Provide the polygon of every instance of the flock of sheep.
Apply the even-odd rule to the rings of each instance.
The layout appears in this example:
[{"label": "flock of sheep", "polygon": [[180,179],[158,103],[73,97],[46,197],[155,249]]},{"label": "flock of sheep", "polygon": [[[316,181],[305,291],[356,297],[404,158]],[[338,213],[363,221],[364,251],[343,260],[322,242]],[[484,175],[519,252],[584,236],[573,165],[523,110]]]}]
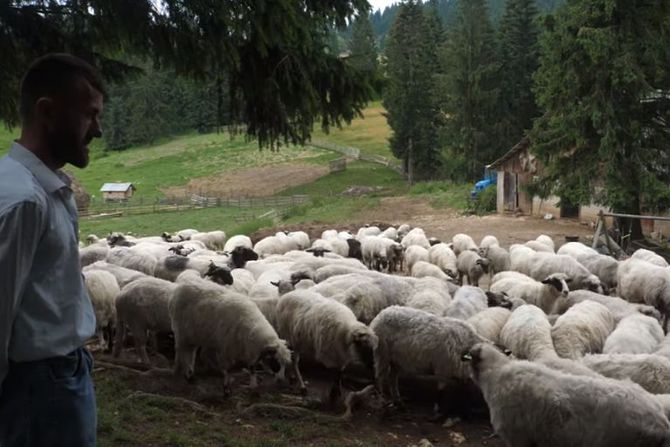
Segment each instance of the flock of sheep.
[{"label": "flock of sheep", "polygon": [[223,231],[203,233],[193,230],[142,238],[114,233],[103,240],[90,235],[80,253],[86,284],[96,312],[99,341],[120,356],[126,334],[131,332],[140,361],[151,363],[146,349],[150,334],[173,332],[175,344],[174,373],[191,380],[203,362],[216,366],[223,376],[224,393],[231,393],[231,370],[241,366],[249,371],[250,387],[257,387],[259,370],[271,373],[278,380],[290,379],[303,394],[308,392],[299,368],[300,358],[310,359],[332,372],[331,400],[342,398],[342,372],[355,365],[368,370],[375,383],[348,396],[367,396],[377,392],[390,407],[402,405],[397,378],[432,375],[437,383],[436,411],[445,414],[444,397],[450,388],[474,382],[486,402],[495,433],[509,446],[670,446],[670,336],[664,336],[670,308],[670,267],[662,257],[642,249],[620,261],[574,241],[555,249],[554,241],[546,236],[504,249],[494,236],[487,236],[478,244],[466,234],[457,234],[447,243],[426,236],[424,230],[403,225],[395,228],[362,227],[356,234],[329,229],[314,241],[304,232],[277,233],[255,243],[242,234],[227,238]]}]

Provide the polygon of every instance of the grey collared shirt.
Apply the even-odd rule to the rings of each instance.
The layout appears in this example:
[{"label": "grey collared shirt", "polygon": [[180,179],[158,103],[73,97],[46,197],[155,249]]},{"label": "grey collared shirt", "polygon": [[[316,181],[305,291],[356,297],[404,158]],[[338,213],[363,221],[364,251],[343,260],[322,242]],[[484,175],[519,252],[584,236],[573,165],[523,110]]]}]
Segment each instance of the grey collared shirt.
[{"label": "grey collared shirt", "polygon": [[77,210],[69,181],[63,173],[49,169],[32,152],[15,142],[8,155],[0,160],[0,389],[7,372],[9,360],[17,362],[37,360],[66,354],[81,346],[95,331],[95,318],[91,302],[83,282],[78,251],[78,237]]}]

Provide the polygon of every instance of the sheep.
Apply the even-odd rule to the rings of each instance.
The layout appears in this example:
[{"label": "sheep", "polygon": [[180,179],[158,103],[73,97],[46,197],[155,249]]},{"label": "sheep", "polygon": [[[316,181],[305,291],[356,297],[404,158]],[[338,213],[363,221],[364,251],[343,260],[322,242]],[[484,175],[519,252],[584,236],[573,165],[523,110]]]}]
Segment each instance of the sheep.
[{"label": "sheep", "polygon": [[189,239],[191,241],[199,241],[205,244],[206,248],[213,250],[224,250],[225,248],[226,236],[225,232],[217,230],[218,231],[205,232],[193,234],[191,236]]},{"label": "sheep", "polygon": [[507,250],[496,245],[492,245],[487,247],[481,247],[478,252],[482,258],[486,258],[489,262],[489,268],[491,275],[495,275],[497,273],[510,270],[511,266],[511,260],[509,252]]},{"label": "sheep", "polygon": [[540,252],[553,253],[555,252],[548,246],[541,242],[535,240],[531,241],[528,241],[523,245],[531,249],[536,252]]},{"label": "sheep", "polygon": [[337,238],[338,236],[338,231],[334,229],[329,229],[331,230],[324,230],[321,234],[321,239],[326,240],[333,238]]},{"label": "sheep", "polygon": [[380,237],[390,239],[394,241],[398,238],[398,234],[397,230],[393,227],[389,227],[380,233]]},{"label": "sheep", "polygon": [[[468,370],[460,360],[461,354],[477,343],[486,341],[467,323],[457,319],[440,317],[421,310],[397,306],[392,306],[382,311],[372,322],[370,326],[378,338],[378,346],[374,352],[375,374],[378,388],[385,396],[389,396],[395,403],[400,403],[400,396],[398,386],[398,374],[402,373],[414,375],[427,373],[437,376],[439,383],[438,388],[441,393],[449,379],[468,379]],[[442,399],[437,400],[438,405]]]},{"label": "sheep", "polygon": [[629,380],[639,385],[647,391],[654,394],[665,394],[670,393],[670,359],[656,354],[598,354],[585,356],[580,362],[603,376],[619,380]]},{"label": "sheep", "polygon": [[503,272],[493,277],[490,290],[496,292],[504,292],[509,296],[521,298],[529,304],[533,304],[541,308],[544,312],[549,313],[558,299],[567,297],[569,290],[567,283],[568,279],[565,274],[559,273],[550,275],[541,281],[537,281],[532,278],[526,276],[515,272]]},{"label": "sheep", "polygon": [[529,277],[530,276],[537,280],[541,280],[554,273],[565,273],[571,281],[570,286],[575,289],[584,289],[593,291],[599,294],[603,292],[602,284],[599,278],[591,273],[582,265],[570,256],[564,255],[558,255],[550,253],[538,252],[530,257],[530,261]]},{"label": "sheep", "polygon": [[248,236],[244,235],[234,235],[225,242],[223,250],[225,252],[232,252],[235,248],[240,247],[245,247],[250,249],[254,248],[251,240]]},{"label": "sheep", "polygon": [[535,305],[522,305],[513,311],[500,332],[499,339],[500,343],[511,351],[516,357],[541,363],[552,368],[571,374],[593,376],[599,375],[581,364],[572,360],[559,357],[554,347],[551,331],[551,326],[545,313]]},{"label": "sheep", "polygon": [[408,234],[411,229],[411,228],[409,224],[401,224],[398,228],[397,230],[398,236],[401,239]]},{"label": "sheep", "polygon": [[498,239],[494,236],[492,235],[488,235],[483,237],[479,245],[479,248],[488,248],[494,246],[500,246]]},{"label": "sheep", "polygon": [[361,323],[368,324],[385,308],[389,306],[389,303],[383,295],[382,290],[376,285],[370,282],[363,281],[353,285],[342,291],[331,296],[331,298],[343,304],[349,308]]},{"label": "sheep", "polygon": [[468,251],[473,251],[477,252],[478,248],[473,239],[469,236],[465,234],[460,233],[453,236],[452,241],[452,248],[457,257],[461,252]]},{"label": "sheep", "polygon": [[597,276],[608,290],[615,288],[617,283],[618,261],[610,256],[603,255],[581,243],[571,242],[563,245],[556,254],[566,255],[571,256],[593,274]]},{"label": "sheep", "polygon": [[412,272],[412,268],[418,261],[429,262],[429,251],[423,247],[417,245],[413,245],[408,247],[405,251],[404,256],[404,263],[406,267],[408,272]]},{"label": "sheep", "polygon": [[572,306],[585,300],[595,301],[606,306],[610,311],[614,320],[616,325],[624,318],[630,315],[638,313],[652,317],[659,321],[661,320],[660,314],[654,307],[641,304],[634,304],[617,297],[601,295],[587,290],[578,290],[569,292],[567,298],[563,298],[555,302],[551,310],[546,313],[555,314],[563,314]]},{"label": "sheep", "polygon": [[156,258],[150,254],[146,254],[134,251],[127,247],[115,247],[109,251],[106,258],[106,262],[130,269],[136,270],[150,276],[153,276],[156,268],[157,262]]},{"label": "sheep", "polygon": [[191,240],[192,236],[199,233],[199,231],[195,229],[184,229],[177,232],[176,235],[179,240],[184,241]]},{"label": "sheep", "polygon": [[429,277],[433,277],[445,281],[449,281],[451,278],[446,274],[437,266],[427,262],[423,261],[417,261],[413,266],[411,272],[412,277],[419,278]]},{"label": "sheep", "polygon": [[311,248],[314,249],[322,249],[339,255],[343,257],[347,257],[349,253],[349,245],[346,241],[339,239],[337,237],[326,240],[322,239],[317,239],[312,243]]},{"label": "sheep", "polygon": [[96,319],[96,332],[99,342],[101,348],[106,350],[112,346],[112,331],[116,324],[116,310],[115,301],[120,291],[116,278],[108,271],[91,269],[83,273],[86,288],[92,303]]},{"label": "sheep", "polygon": [[85,237],[86,245],[90,245],[97,244],[101,242],[103,242],[106,246],[106,241],[101,241],[101,240],[97,235],[93,234],[90,234]]},{"label": "sheep", "polygon": [[363,257],[363,261],[367,266],[370,269],[381,271],[386,262],[386,250],[385,239],[378,236],[367,236],[360,240]]},{"label": "sheep", "polygon": [[404,251],[402,245],[389,239],[389,241],[386,245],[386,260],[388,264],[388,268],[387,269],[389,273],[402,271],[403,267],[404,257]]},{"label": "sheep", "polygon": [[423,230],[419,228],[415,228],[410,231],[402,238],[401,242],[402,246],[406,249],[412,246],[419,246],[427,250],[430,249],[431,245]]},{"label": "sheep", "polygon": [[479,256],[476,252],[465,250],[458,255],[457,262],[457,267],[459,275],[459,283],[463,284],[463,278],[467,278],[468,285],[478,286],[481,277],[488,272],[489,260]]},{"label": "sheep", "polygon": [[196,349],[201,348],[215,353],[217,361],[223,375],[224,394],[230,394],[230,378],[228,371],[237,364],[250,367],[250,386],[254,389],[257,385],[254,366],[258,364],[265,364],[281,378],[286,367],[291,365],[291,354],[284,340],[280,339],[274,329],[266,319],[256,305],[244,296],[234,292],[200,287],[194,284],[181,284],[175,288],[170,305],[170,318],[175,337],[175,374],[183,374],[188,381],[193,377]]},{"label": "sheep", "polygon": [[99,261],[104,261],[109,253],[109,248],[105,245],[93,244],[79,249],[80,264],[82,268]]},{"label": "sheep", "polygon": [[655,352],[655,354],[663,356],[669,359],[670,359],[670,334],[666,335],[662,342],[659,344],[657,349]]},{"label": "sheep", "polygon": [[499,340],[500,332],[511,315],[512,312],[508,309],[501,307],[491,307],[472,316],[468,319],[466,321],[473,326],[473,327],[478,334],[496,344],[500,344]]},{"label": "sheep", "polygon": [[302,231],[292,231],[294,232],[289,232],[287,236],[291,239],[295,241],[299,250],[304,250],[310,247],[310,240],[309,236],[306,232]]},{"label": "sheep", "polygon": [[508,446],[579,447],[598,447],[621,446],[637,447],[670,445],[670,423],[664,413],[664,409],[660,402],[637,385],[605,378],[582,377],[553,370],[543,365],[526,361],[510,359],[492,345],[483,343],[474,346],[463,358],[468,360],[472,369],[472,377],[482,391],[490,411],[490,419],[494,430]]},{"label": "sheep", "polygon": [[631,256],[631,258],[647,262],[655,265],[659,267],[668,267],[669,265],[665,258],[657,254],[652,251],[645,249],[637,249]]},{"label": "sheep", "polygon": [[620,321],[616,328],[609,336],[604,346],[603,352],[607,354],[644,354],[654,352],[663,340],[664,336],[663,330],[658,321],[651,317],[640,314],[631,314]]},{"label": "sheep", "polygon": [[587,254],[592,255],[599,254],[597,251],[589,247],[582,243],[578,242],[568,242],[560,247],[556,253],[560,255],[567,255],[576,258],[579,256]]},{"label": "sheep", "polygon": [[[446,274],[452,278],[456,279],[458,275],[457,260],[456,255],[450,247],[447,244],[442,243],[432,246],[428,252],[429,262],[437,266]],[[405,256],[407,259],[407,254]]]},{"label": "sheep", "polygon": [[121,233],[115,232],[109,234],[106,239],[109,246],[112,247],[129,247],[135,245],[137,239],[129,235],[125,235]]},{"label": "sheep", "polygon": [[350,364],[360,362],[371,368],[373,364],[373,353],[377,346],[378,338],[369,327],[358,321],[352,311],[344,305],[310,290],[296,290],[283,296],[276,305],[278,334],[289,343],[296,352],[295,363],[295,370],[301,391],[305,392],[306,388],[298,369],[299,356],[308,357],[336,373],[330,396],[332,402],[341,394],[341,371]]},{"label": "sheep", "polygon": [[376,226],[366,226],[359,229],[356,236],[356,239],[361,240],[366,237],[373,236],[377,236],[382,233],[381,232],[380,228]]},{"label": "sheep", "polygon": [[535,254],[536,252],[529,248],[523,245],[514,244],[510,247],[509,251],[510,255],[510,269],[514,271],[522,273],[530,276],[530,271],[531,259]]},{"label": "sheep", "polygon": [[546,235],[542,234],[536,238],[536,241],[541,243],[550,248],[552,252],[555,252],[555,246],[554,242],[552,238]]},{"label": "sheep", "polygon": [[414,287],[405,304],[405,306],[425,311],[438,316],[442,316],[451,303],[451,296],[449,292],[448,287],[443,281],[430,277],[425,277],[418,283]]},{"label": "sheep", "polygon": [[[208,271],[213,260],[207,257],[198,257],[194,258],[172,255],[164,258],[156,264],[154,276],[158,278],[170,281],[175,281],[179,274],[186,270],[194,270],[199,272],[201,276],[204,276]],[[219,258],[217,262],[223,263],[224,258]]]},{"label": "sheep", "polygon": [[147,331],[151,330],[154,334],[158,332],[172,332],[168,308],[168,304],[172,293],[176,287],[174,283],[160,279],[147,277],[136,280],[124,287],[119,294],[116,300],[117,328],[113,351],[113,357],[119,357],[125,336],[126,327],[130,330],[133,336],[136,351],[141,361],[147,365],[151,363],[146,350]]},{"label": "sheep", "polygon": [[135,270],[129,269],[113,264],[108,263],[105,261],[98,261],[82,269],[85,272],[91,270],[103,270],[112,274],[115,278],[119,287],[122,288],[128,284],[138,279],[148,277],[144,274]]},{"label": "sheep", "polygon": [[273,236],[269,236],[257,242],[254,246],[254,251],[262,258],[264,258],[274,254],[283,254],[294,249],[298,249],[298,245],[295,239],[289,238],[284,233],[279,233]]},{"label": "sheep", "polygon": [[458,319],[465,320],[480,312],[485,310],[489,307],[499,306],[508,308],[512,306],[503,294],[491,292],[485,292],[477,287],[469,286],[463,286],[457,291],[451,304],[445,312],[445,316]]},{"label": "sheep", "polygon": [[606,340],[615,327],[613,318],[607,307],[597,302],[586,300],[572,307],[557,319],[551,330],[551,334],[555,349],[558,355],[563,358],[578,359],[588,353],[601,353]]},{"label": "sheep", "polygon": [[663,328],[665,328],[670,310],[670,270],[638,259],[630,258],[620,264],[617,278],[618,282],[617,290],[619,296],[633,303],[642,303],[653,306],[663,315]]},{"label": "sheep", "polygon": [[358,273],[370,276],[377,272],[372,271],[362,270],[346,264],[335,263],[337,264],[328,265],[318,268],[314,273],[312,278],[316,283],[320,283],[331,277]]}]

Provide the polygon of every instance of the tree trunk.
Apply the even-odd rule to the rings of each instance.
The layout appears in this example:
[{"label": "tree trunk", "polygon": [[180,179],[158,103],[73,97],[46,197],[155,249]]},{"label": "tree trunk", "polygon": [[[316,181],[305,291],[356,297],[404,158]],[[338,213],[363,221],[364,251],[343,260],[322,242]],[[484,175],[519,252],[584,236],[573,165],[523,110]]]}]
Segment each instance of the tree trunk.
[{"label": "tree trunk", "polygon": [[[640,240],[644,239],[641,223],[641,219],[623,218],[617,218],[617,225],[623,235],[630,234],[630,240]],[[641,214],[641,206],[638,194],[629,205],[622,207],[621,213],[639,215]]]},{"label": "tree trunk", "polygon": [[408,151],[407,168],[408,182],[411,187],[414,183],[414,168],[413,145],[412,140],[410,137],[408,144]]}]

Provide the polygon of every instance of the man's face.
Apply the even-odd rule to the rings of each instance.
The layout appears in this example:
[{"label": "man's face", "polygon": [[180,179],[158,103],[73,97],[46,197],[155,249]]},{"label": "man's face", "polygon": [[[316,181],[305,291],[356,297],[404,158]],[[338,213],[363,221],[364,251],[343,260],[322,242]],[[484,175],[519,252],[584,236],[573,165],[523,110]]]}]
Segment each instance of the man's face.
[{"label": "man's face", "polygon": [[89,152],[88,145],[93,138],[99,138],[102,134],[100,121],[103,108],[103,95],[95,89],[84,79],[79,79],[70,97],[63,97],[56,100],[56,112],[52,125],[48,126],[48,134],[47,139],[53,157],[64,164],[69,163],[80,168],[86,167],[89,162]]}]

